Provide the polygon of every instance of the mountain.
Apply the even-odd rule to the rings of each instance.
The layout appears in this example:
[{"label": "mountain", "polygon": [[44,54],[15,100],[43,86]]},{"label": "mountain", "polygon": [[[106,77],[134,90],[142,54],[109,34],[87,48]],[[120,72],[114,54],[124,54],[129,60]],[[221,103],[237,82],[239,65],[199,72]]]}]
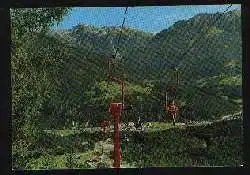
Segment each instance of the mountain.
[{"label": "mountain", "polygon": [[[75,167],[88,168],[89,157],[99,157],[100,150],[94,145],[106,137],[113,137],[112,129],[104,135],[100,128],[100,122],[107,119],[112,126],[113,117],[108,109],[111,102],[122,102],[121,84],[110,79],[108,72],[116,77],[125,76],[125,109],[120,117],[121,125],[121,149],[123,153],[123,160],[129,163],[129,167],[134,164],[139,167],[144,166],[189,166],[240,165],[242,154],[242,57],[241,19],[240,11],[232,11],[227,13],[207,14],[199,14],[190,19],[178,22],[169,28],[157,33],[149,33],[133,29],[116,27],[104,27],[100,28],[88,25],[79,25],[71,29],[56,32],[50,31],[27,30],[30,26],[22,23],[13,28],[12,33],[11,77],[12,81],[12,147],[13,167],[19,167],[30,169]],[[177,73],[179,81],[175,93],[168,93],[168,99],[173,99],[180,106],[174,127],[166,113],[165,105],[166,85],[176,85]],[[139,118],[143,125],[143,130],[132,130],[124,126],[130,122],[138,123]],[[108,61],[111,57],[112,63],[108,71]],[[143,161],[138,162],[138,155]],[[20,21],[13,18],[14,23]],[[47,18],[50,13],[46,13],[45,18]],[[111,164],[111,159],[105,157]],[[26,15],[27,9],[22,12]]]},{"label": "mountain", "polygon": [[[89,105],[96,106],[95,110],[91,113],[87,112],[90,118],[101,119],[106,113],[106,108],[111,101],[116,101],[121,99],[120,85],[107,77],[108,69],[108,59],[112,58],[112,55],[116,55],[111,66],[110,73],[117,77],[125,76],[125,100],[126,104],[134,106],[132,111],[126,113],[126,120],[135,120],[139,113],[144,120],[155,120],[167,118],[163,106],[165,102],[165,90],[167,85],[172,85],[176,83],[176,72],[179,72],[179,79],[180,83],[175,94],[168,94],[174,97],[180,106],[179,119],[202,120],[211,120],[220,118],[222,116],[232,114],[242,110],[242,100],[241,77],[242,61],[241,16],[240,11],[232,11],[224,14],[220,13],[212,14],[199,14],[190,19],[176,22],[174,25],[155,34],[128,28],[112,27],[99,27],[81,24],[69,30],[53,32],[48,36],[57,41],[54,45],[49,42],[40,42],[40,45],[47,43],[46,48],[52,47],[57,47],[55,55],[60,53],[61,63],[53,68],[49,78],[54,77],[52,82],[58,90],[56,98],[67,99],[71,106],[69,111],[76,111],[68,116],[82,120],[87,117],[85,106]],[[50,104],[57,104],[51,100]],[[51,50],[47,50],[46,53],[51,52]],[[32,46],[37,44],[30,43]]]}]

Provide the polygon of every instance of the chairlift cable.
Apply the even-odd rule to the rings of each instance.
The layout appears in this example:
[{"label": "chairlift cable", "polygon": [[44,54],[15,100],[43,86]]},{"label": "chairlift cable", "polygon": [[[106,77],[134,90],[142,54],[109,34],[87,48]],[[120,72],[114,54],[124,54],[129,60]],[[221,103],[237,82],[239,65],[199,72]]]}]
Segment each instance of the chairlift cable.
[{"label": "chairlift cable", "polygon": [[[178,57],[181,58],[185,57],[188,53],[194,46],[203,36],[203,34],[207,33],[207,31],[211,28],[207,28],[207,30],[194,41],[196,42],[193,42],[191,46],[183,53]],[[177,85],[178,87],[179,83],[178,67],[179,67],[178,65],[177,67],[174,68],[178,71],[175,73],[177,73],[176,77]],[[221,13],[226,13],[232,6],[232,4],[231,4]],[[215,19],[213,23],[209,25],[214,25],[219,19],[220,15],[219,17]],[[167,99],[167,96],[166,97]]]},{"label": "chairlift cable", "polygon": [[121,37],[123,28],[124,28],[125,20],[126,20],[126,16],[128,8],[127,6],[124,13],[123,23],[122,21],[121,29],[118,40],[117,45],[117,47],[115,53],[114,58],[116,58],[118,51]]},{"label": "chairlift cable", "polygon": [[[209,27],[204,31],[206,32],[204,32],[198,37],[197,38],[192,44],[185,52],[180,55],[179,54],[179,58],[182,58],[182,60],[184,56],[185,57],[189,52],[189,51],[193,49],[194,45],[200,41],[204,36],[204,34],[205,34],[209,31],[210,27]],[[216,23],[220,18],[220,16],[219,16],[209,25],[212,26],[216,24]],[[232,6],[232,4],[231,4],[221,13],[226,13]],[[177,67],[179,67],[178,65]]]},{"label": "chairlift cable", "polygon": [[[227,10],[223,11],[226,12],[232,5],[231,5],[227,8]],[[108,38],[108,34],[106,36],[105,40]],[[119,39],[122,36],[120,35]],[[124,22],[123,23],[125,23],[125,21],[123,20]],[[93,48],[93,51],[95,48]],[[121,33],[123,32],[121,31]],[[183,55],[185,55],[184,53]],[[127,8],[126,8],[127,9]],[[126,12],[125,12],[126,13]],[[119,41],[119,40],[118,40]],[[118,43],[119,43],[119,42]],[[116,51],[117,51],[117,50]]]},{"label": "chairlift cable", "polygon": [[[196,41],[192,43],[191,47],[188,48],[186,52],[185,52],[179,56],[181,58],[185,57],[192,48],[193,48],[194,44],[195,44],[201,39],[203,35],[201,35],[195,40]],[[179,83],[178,68],[179,67],[175,67],[176,73],[176,87],[178,87]],[[166,90],[166,108],[168,105],[168,93]],[[227,12],[232,6],[232,4],[230,4],[223,13]],[[175,94],[173,98],[173,103],[176,97],[176,90],[175,88],[173,93],[175,93]],[[210,25],[214,25],[217,21],[220,18],[218,18]],[[175,119],[173,116],[173,124],[175,124]],[[206,32],[210,29],[208,27],[207,30],[203,33],[208,33]],[[175,113],[176,114],[171,114],[174,116],[177,114]],[[174,105],[176,104],[171,104],[175,107]],[[171,93],[171,88],[170,91]],[[177,107],[176,109],[178,109]]]},{"label": "chairlift cable", "polygon": [[[118,82],[121,86],[121,91],[122,105],[122,109],[124,109],[124,98],[125,100],[124,94],[125,96],[124,91],[124,85],[125,77],[121,78],[116,77],[111,75],[111,68],[112,60],[108,60],[108,74],[109,78]],[[119,46],[122,33],[123,27],[124,29],[124,25],[126,18],[126,16],[128,8],[127,6],[124,12],[124,16],[125,15],[123,19],[122,26],[121,24],[121,29],[118,40],[117,44],[116,48],[117,46],[117,49],[115,49],[115,54],[113,55],[113,59],[115,60],[117,55]]]}]

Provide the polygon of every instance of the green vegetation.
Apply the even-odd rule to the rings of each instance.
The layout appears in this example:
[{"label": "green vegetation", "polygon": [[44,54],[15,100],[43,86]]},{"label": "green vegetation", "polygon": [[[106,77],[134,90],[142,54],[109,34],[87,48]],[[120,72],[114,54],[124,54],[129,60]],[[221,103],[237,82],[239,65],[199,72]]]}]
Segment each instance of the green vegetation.
[{"label": "green vegetation", "polygon": [[[104,167],[112,167],[112,152],[110,148],[112,141],[105,140],[112,137],[111,132],[104,137],[98,129],[101,119],[111,120],[112,116],[108,111],[108,106],[111,101],[117,101],[121,99],[121,93],[119,84],[107,78],[107,60],[115,53],[119,34],[122,33],[115,63],[111,65],[111,73],[118,77],[125,75],[125,103],[132,106],[132,109],[125,111],[121,117],[122,123],[136,122],[139,116],[147,128],[143,131],[121,131],[123,158],[122,166],[127,167],[136,166],[179,166],[236,165],[241,164],[242,143],[241,123],[231,121],[223,122],[216,122],[223,116],[234,114],[242,110],[241,74],[242,64],[241,23],[240,12],[234,11],[223,14],[200,14],[188,20],[178,22],[168,29],[163,30],[155,35],[134,29],[114,27],[104,27],[100,28],[83,24],[69,30],[53,32],[49,29],[53,24],[58,22],[71,10],[67,8],[55,8],[43,9],[11,9],[12,27],[12,123],[13,141],[12,150],[14,167],[31,169],[48,168],[91,168],[95,167],[100,157],[100,147],[95,145],[103,141],[107,148],[102,161]],[[178,68],[180,75],[180,84],[176,95],[177,101],[181,106],[178,117],[178,122],[194,122],[188,126],[180,123],[173,127],[166,118],[166,114],[163,107],[164,103],[166,85],[175,83],[175,72],[173,68]],[[220,19],[214,23],[219,15]]]},{"label": "green vegetation", "polygon": [[[121,131],[122,165],[122,167],[138,167],[161,166],[216,166],[221,165],[238,166],[242,158],[243,148],[242,119],[234,119],[236,120],[223,121],[223,120],[212,123],[205,123],[182,125],[178,122],[176,127],[166,123],[152,123],[153,127],[144,130],[151,132],[137,131]],[[95,168],[100,161],[104,167],[112,167],[113,133],[107,133],[106,138],[99,138],[100,131],[94,132],[82,132],[74,134],[61,136],[60,132],[53,134],[44,134],[45,141],[41,147],[45,150],[36,156],[34,152],[23,167],[30,169],[61,168]],[[102,147],[104,154],[100,154]]]}]

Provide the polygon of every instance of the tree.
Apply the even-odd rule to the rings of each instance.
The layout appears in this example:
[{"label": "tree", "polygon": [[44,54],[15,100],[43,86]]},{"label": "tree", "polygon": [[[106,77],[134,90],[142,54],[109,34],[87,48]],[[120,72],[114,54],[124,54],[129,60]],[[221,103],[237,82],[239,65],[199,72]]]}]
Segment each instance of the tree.
[{"label": "tree", "polygon": [[70,8],[39,8],[37,9],[11,9],[11,22],[12,26],[11,30],[12,44],[12,55],[11,59],[12,79],[12,101],[13,137],[13,141],[18,141],[18,139],[29,139],[27,143],[34,143],[34,140],[38,126],[37,119],[41,113],[40,109],[45,99],[40,96],[48,94],[46,87],[50,87],[45,71],[47,70],[39,70],[36,62],[41,63],[42,61],[40,57],[35,57],[36,53],[26,46],[34,43],[39,37],[35,34],[41,33],[45,33],[49,31],[51,26],[61,21],[63,16],[69,12]]}]

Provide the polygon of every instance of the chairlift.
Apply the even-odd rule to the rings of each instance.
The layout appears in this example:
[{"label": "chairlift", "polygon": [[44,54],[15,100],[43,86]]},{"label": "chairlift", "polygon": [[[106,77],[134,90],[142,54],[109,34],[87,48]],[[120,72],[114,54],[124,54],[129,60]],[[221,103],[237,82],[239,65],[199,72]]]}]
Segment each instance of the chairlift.
[{"label": "chairlift", "polygon": [[177,114],[179,110],[179,105],[174,101],[176,101],[176,97],[177,87],[179,84],[179,72],[177,68],[175,68],[176,74],[176,85],[168,85],[166,89],[165,104],[165,108],[167,112],[167,114],[171,119],[172,121],[173,119],[173,125],[175,125],[175,121],[177,116]]}]

